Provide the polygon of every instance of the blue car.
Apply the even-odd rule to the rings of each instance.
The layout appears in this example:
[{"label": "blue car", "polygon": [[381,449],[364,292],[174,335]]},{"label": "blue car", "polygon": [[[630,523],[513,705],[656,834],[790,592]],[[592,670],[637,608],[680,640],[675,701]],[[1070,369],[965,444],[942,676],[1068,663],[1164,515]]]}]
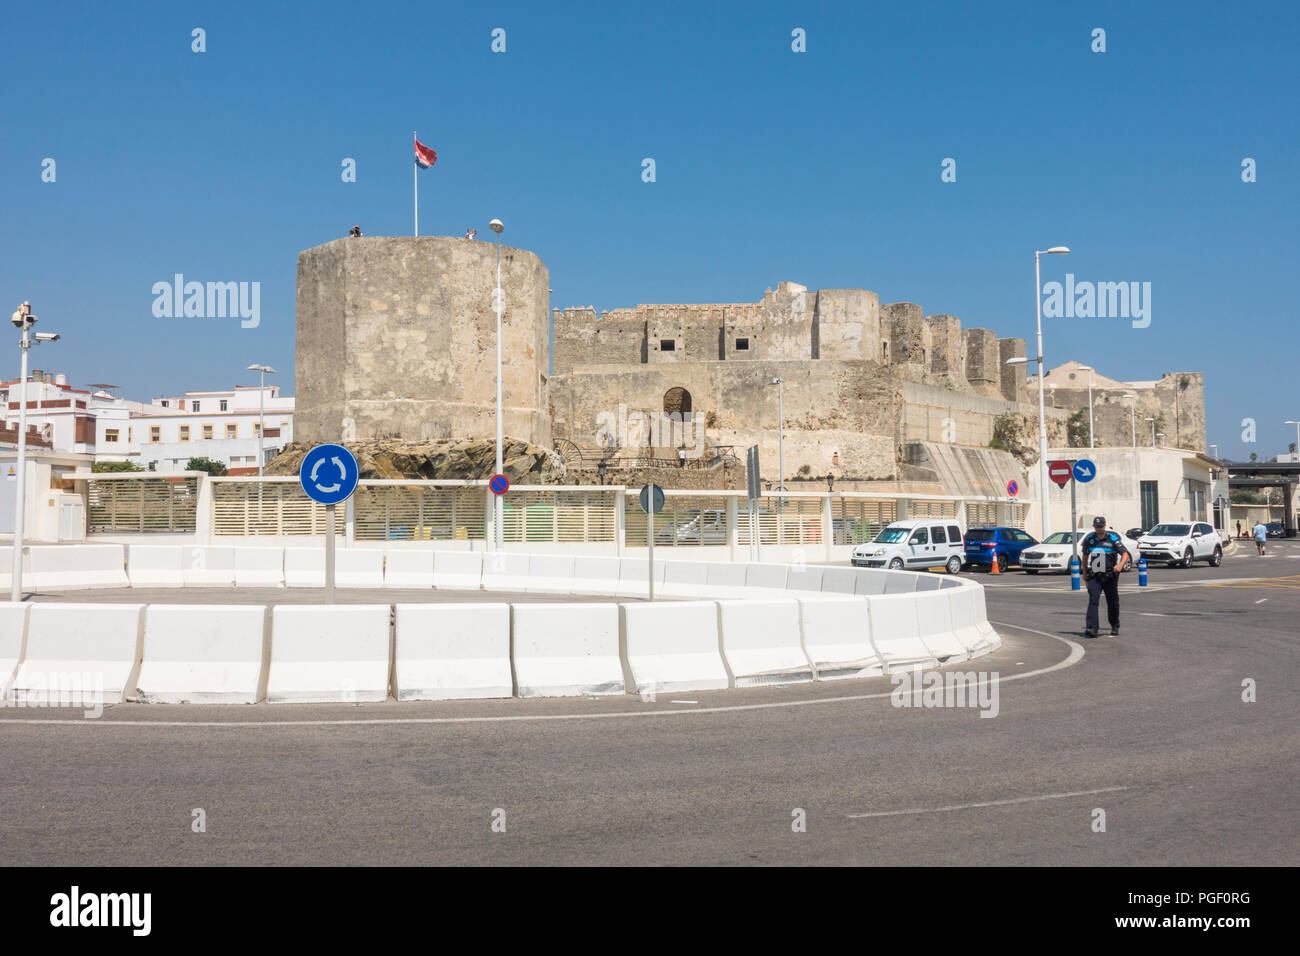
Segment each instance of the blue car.
[{"label": "blue car", "polygon": [[1039,542],[1021,529],[1005,527],[969,528],[964,537],[965,567],[982,566],[991,570],[993,561],[997,560],[999,572],[1006,571],[1010,564],[1019,565],[1021,552]]}]

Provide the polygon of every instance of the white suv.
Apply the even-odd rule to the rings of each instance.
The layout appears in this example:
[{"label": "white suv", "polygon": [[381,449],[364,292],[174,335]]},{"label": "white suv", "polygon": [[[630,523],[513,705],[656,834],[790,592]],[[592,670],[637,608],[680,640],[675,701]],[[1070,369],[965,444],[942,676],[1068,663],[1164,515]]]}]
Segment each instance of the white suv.
[{"label": "white suv", "polygon": [[1218,567],[1222,563],[1223,551],[1222,542],[1216,530],[1209,524],[1202,522],[1160,523],[1140,537],[1138,544],[1140,555],[1150,561],[1165,561],[1170,566],[1190,567],[1194,562],[1203,560],[1213,567]]},{"label": "white suv", "polygon": [[955,519],[913,519],[894,522],[885,527],[872,541],[857,546],[853,552],[852,565],[856,567],[881,567],[897,570],[905,568],[922,569],[943,565],[949,574],[954,574],[960,571],[965,561],[965,550],[962,529]]}]

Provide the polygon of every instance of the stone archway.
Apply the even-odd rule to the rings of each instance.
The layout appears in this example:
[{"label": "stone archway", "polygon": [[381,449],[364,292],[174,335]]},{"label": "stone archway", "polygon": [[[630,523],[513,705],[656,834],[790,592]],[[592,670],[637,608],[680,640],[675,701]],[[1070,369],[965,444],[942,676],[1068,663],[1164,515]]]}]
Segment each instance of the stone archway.
[{"label": "stone archway", "polygon": [[692,397],[688,390],[681,387],[673,387],[666,392],[663,399],[663,411],[667,414],[680,413],[683,421],[692,413]]}]

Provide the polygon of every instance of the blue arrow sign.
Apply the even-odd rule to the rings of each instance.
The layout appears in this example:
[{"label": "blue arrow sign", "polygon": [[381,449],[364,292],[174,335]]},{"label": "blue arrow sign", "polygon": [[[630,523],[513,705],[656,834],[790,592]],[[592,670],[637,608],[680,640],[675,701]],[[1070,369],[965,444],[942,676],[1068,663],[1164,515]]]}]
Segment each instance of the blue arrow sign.
[{"label": "blue arrow sign", "polygon": [[313,501],[323,504],[336,504],[348,499],[354,493],[359,477],[359,468],[355,457],[343,446],[335,444],[322,444],[311,449],[303,459],[300,469],[300,482],[305,492]]},{"label": "blue arrow sign", "polygon": [[1073,475],[1076,481],[1083,483],[1091,482],[1096,474],[1096,466],[1090,459],[1082,459],[1077,461],[1073,465]]}]

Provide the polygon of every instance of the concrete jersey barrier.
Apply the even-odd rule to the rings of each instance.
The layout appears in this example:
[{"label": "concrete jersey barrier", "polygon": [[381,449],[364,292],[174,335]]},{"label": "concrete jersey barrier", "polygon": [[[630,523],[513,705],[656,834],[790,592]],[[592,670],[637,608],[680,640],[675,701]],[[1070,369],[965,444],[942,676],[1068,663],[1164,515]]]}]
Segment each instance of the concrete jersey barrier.
[{"label": "concrete jersey barrier", "polygon": [[431,549],[417,548],[391,548],[384,551],[384,587],[392,589],[432,589],[434,585],[434,570],[435,552]]},{"label": "concrete jersey barrier", "polygon": [[266,697],[268,702],[359,702],[382,701],[388,697],[390,650],[390,605],[371,605],[275,606],[272,610],[271,655]]},{"label": "concrete jersey barrier", "polygon": [[886,672],[937,666],[937,659],[921,639],[919,625],[915,608],[915,595],[905,593],[870,597],[871,631],[872,643],[884,664]]},{"label": "concrete jersey barrier", "polygon": [[235,548],[231,546],[182,546],[182,582],[187,587],[195,586],[204,587],[235,587]]},{"label": "concrete jersey barrier", "polygon": [[821,595],[799,598],[801,632],[805,654],[810,660],[815,678],[821,680],[879,676],[884,672],[883,662],[871,641],[870,599],[863,597],[844,595]]},{"label": "concrete jersey barrier", "polygon": [[179,588],[184,586],[183,565],[183,548],[179,545],[133,545],[127,548],[127,574],[131,588]]},{"label": "concrete jersey barrier", "polygon": [[151,605],[145,609],[143,658],[134,698],[147,703],[255,703],[264,696],[268,646],[266,638],[267,609],[261,605]]},{"label": "concrete jersey barrier", "polygon": [[434,700],[513,697],[513,681],[510,654],[510,604],[496,604],[399,604],[395,606],[394,695],[397,700]]},{"label": "concrete jersey barrier", "polygon": [[102,703],[122,702],[127,687],[133,689],[140,661],[143,604],[32,604],[28,616],[26,653],[14,681],[12,695],[31,701],[34,695],[51,692],[56,686],[79,686],[102,694]]},{"label": "concrete jersey barrier", "polygon": [[739,687],[778,683],[795,683],[813,680],[812,665],[804,652],[800,633],[799,604],[794,598],[781,598],[772,600],[726,600],[718,602],[719,634],[724,661],[732,677],[732,686]]},{"label": "concrete jersey barrier", "polygon": [[685,692],[727,688],[731,682],[720,652],[716,603],[711,601],[671,601],[621,605],[621,653],[626,669],[628,690],[642,694]]},{"label": "concrete jersey barrier", "polygon": [[37,590],[69,590],[103,588],[125,588],[131,584],[125,570],[125,547],[120,544],[88,544],[72,546],[48,545],[33,545],[28,548],[27,561],[24,568],[23,587]]},{"label": "concrete jersey barrier", "polygon": [[619,649],[619,613],[617,604],[592,603],[588,604],[520,604],[512,606],[512,658],[519,697],[622,694],[627,690]]},{"label": "concrete jersey barrier", "polygon": [[0,700],[4,700],[8,694],[20,662],[24,655],[28,612],[31,605],[20,603],[0,602]]}]

